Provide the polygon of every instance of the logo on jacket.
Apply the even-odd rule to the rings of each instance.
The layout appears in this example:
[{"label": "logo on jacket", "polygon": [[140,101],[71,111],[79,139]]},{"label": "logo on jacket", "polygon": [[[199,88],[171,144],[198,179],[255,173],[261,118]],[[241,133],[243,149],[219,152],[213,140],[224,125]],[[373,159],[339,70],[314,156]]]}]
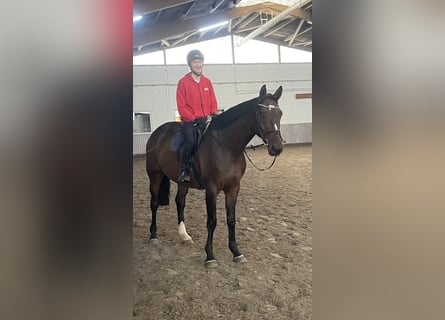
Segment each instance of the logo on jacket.
[{"label": "logo on jacket", "polygon": [[205,91],[209,91],[208,87],[205,87],[204,89]]}]

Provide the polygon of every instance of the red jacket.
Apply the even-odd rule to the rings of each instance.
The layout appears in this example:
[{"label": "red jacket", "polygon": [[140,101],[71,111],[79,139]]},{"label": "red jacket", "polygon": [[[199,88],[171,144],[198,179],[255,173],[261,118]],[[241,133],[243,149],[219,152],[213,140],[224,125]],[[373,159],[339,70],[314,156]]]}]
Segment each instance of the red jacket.
[{"label": "red jacket", "polygon": [[176,94],[177,108],[183,122],[191,122],[198,118],[207,116],[211,114],[215,114],[217,110],[217,101],[211,81],[203,75],[201,75],[199,84],[194,80],[191,73],[189,73],[179,80]]}]

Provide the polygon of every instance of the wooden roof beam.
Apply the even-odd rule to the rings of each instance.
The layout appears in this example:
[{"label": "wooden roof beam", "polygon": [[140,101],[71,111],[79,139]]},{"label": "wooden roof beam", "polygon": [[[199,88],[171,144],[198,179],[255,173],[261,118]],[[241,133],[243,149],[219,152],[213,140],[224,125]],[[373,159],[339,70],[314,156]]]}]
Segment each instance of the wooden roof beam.
[{"label": "wooden roof beam", "polygon": [[[290,7],[276,3],[266,2],[261,2],[263,3],[247,6],[237,7],[231,10],[232,11],[235,9],[240,9],[240,10],[245,8],[247,13],[256,12],[274,11],[280,13],[284,11]],[[289,15],[297,18],[301,18],[307,21],[312,21],[312,17],[311,13],[302,9],[301,5],[296,4],[295,8]]]},{"label": "wooden roof beam", "polygon": [[[248,15],[241,17],[237,22],[233,23],[232,22],[231,29],[234,29],[236,27],[246,19],[248,19],[246,18],[250,15]],[[236,19],[234,18],[232,19],[230,20],[232,20]]]},{"label": "wooden roof beam", "polygon": [[275,28],[268,32],[264,34],[264,37],[266,37],[278,31],[290,23],[297,19],[296,17],[293,17],[289,19],[284,21],[281,23]]},{"label": "wooden roof beam", "polygon": [[196,30],[195,32],[191,32],[191,33],[181,38],[172,44],[172,46],[175,46],[187,40],[192,36],[198,33]]},{"label": "wooden roof beam", "polygon": [[301,20],[298,25],[290,40],[289,41],[289,46],[291,46],[295,38],[299,32],[304,22],[304,20]]},{"label": "wooden roof beam", "polygon": [[248,31],[253,30],[259,27],[257,26],[253,26],[249,27],[246,27],[242,29],[239,29],[235,30],[235,33],[242,33]]},{"label": "wooden roof beam", "polygon": [[[311,28],[313,27],[308,27],[308,28],[301,32],[296,35],[297,37],[313,29]],[[285,42],[289,41],[293,35],[291,36],[289,36],[284,39]]]},{"label": "wooden roof beam", "polygon": [[247,26],[248,25],[257,18],[260,14],[258,11],[257,13],[253,14],[251,18],[245,20],[243,23],[239,24],[238,28],[242,28],[241,29]]},{"label": "wooden roof beam", "polygon": [[[297,4],[293,6],[292,6],[294,9],[289,14],[289,15],[294,17],[301,18],[307,21],[312,21],[312,15],[308,12],[304,10]],[[265,2],[261,4],[264,6],[262,10],[269,9],[276,11],[280,13],[286,10],[291,7],[286,7],[288,6],[278,4],[276,3]]]},{"label": "wooden roof beam", "polygon": [[273,18],[246,36],[246,37],[242,39],[239,45],[240,46],[252,39],[263,33],[267,30],[274,26],[278,23],[286,18],[293,12],[297,10],[301,10],[300,5],[298,3],[293,6],[289,7]]}]

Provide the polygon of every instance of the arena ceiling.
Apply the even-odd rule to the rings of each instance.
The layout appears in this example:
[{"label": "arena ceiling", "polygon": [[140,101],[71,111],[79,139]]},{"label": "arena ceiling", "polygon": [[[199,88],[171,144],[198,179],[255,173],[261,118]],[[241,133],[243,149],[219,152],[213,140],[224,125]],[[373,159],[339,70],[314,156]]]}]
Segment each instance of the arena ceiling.
[{"label": "arena ceiling", "polygon": [[[270,0],[266,2],[253,0],[134,0],[133,7],[133,16],[142,16],[142,19],[133,23],[133,55],[137,55],[231,35],[237,35],[245,38],[245,40],[254,39],[312,52],[312,0]],[[208,30],[201,29],[222,22],[227,24]]]}]

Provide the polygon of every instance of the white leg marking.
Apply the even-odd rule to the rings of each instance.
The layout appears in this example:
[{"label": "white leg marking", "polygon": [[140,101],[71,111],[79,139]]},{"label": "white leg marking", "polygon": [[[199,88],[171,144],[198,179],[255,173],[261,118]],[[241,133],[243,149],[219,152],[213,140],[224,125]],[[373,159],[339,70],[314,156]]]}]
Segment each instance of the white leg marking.
[{"label": "white leg marking", "polygon": [[182,241],[188,241],[192,240],[191,236],[187,233],[184,222],[182,221],[181,221],[178,227],[178,233]]}]

